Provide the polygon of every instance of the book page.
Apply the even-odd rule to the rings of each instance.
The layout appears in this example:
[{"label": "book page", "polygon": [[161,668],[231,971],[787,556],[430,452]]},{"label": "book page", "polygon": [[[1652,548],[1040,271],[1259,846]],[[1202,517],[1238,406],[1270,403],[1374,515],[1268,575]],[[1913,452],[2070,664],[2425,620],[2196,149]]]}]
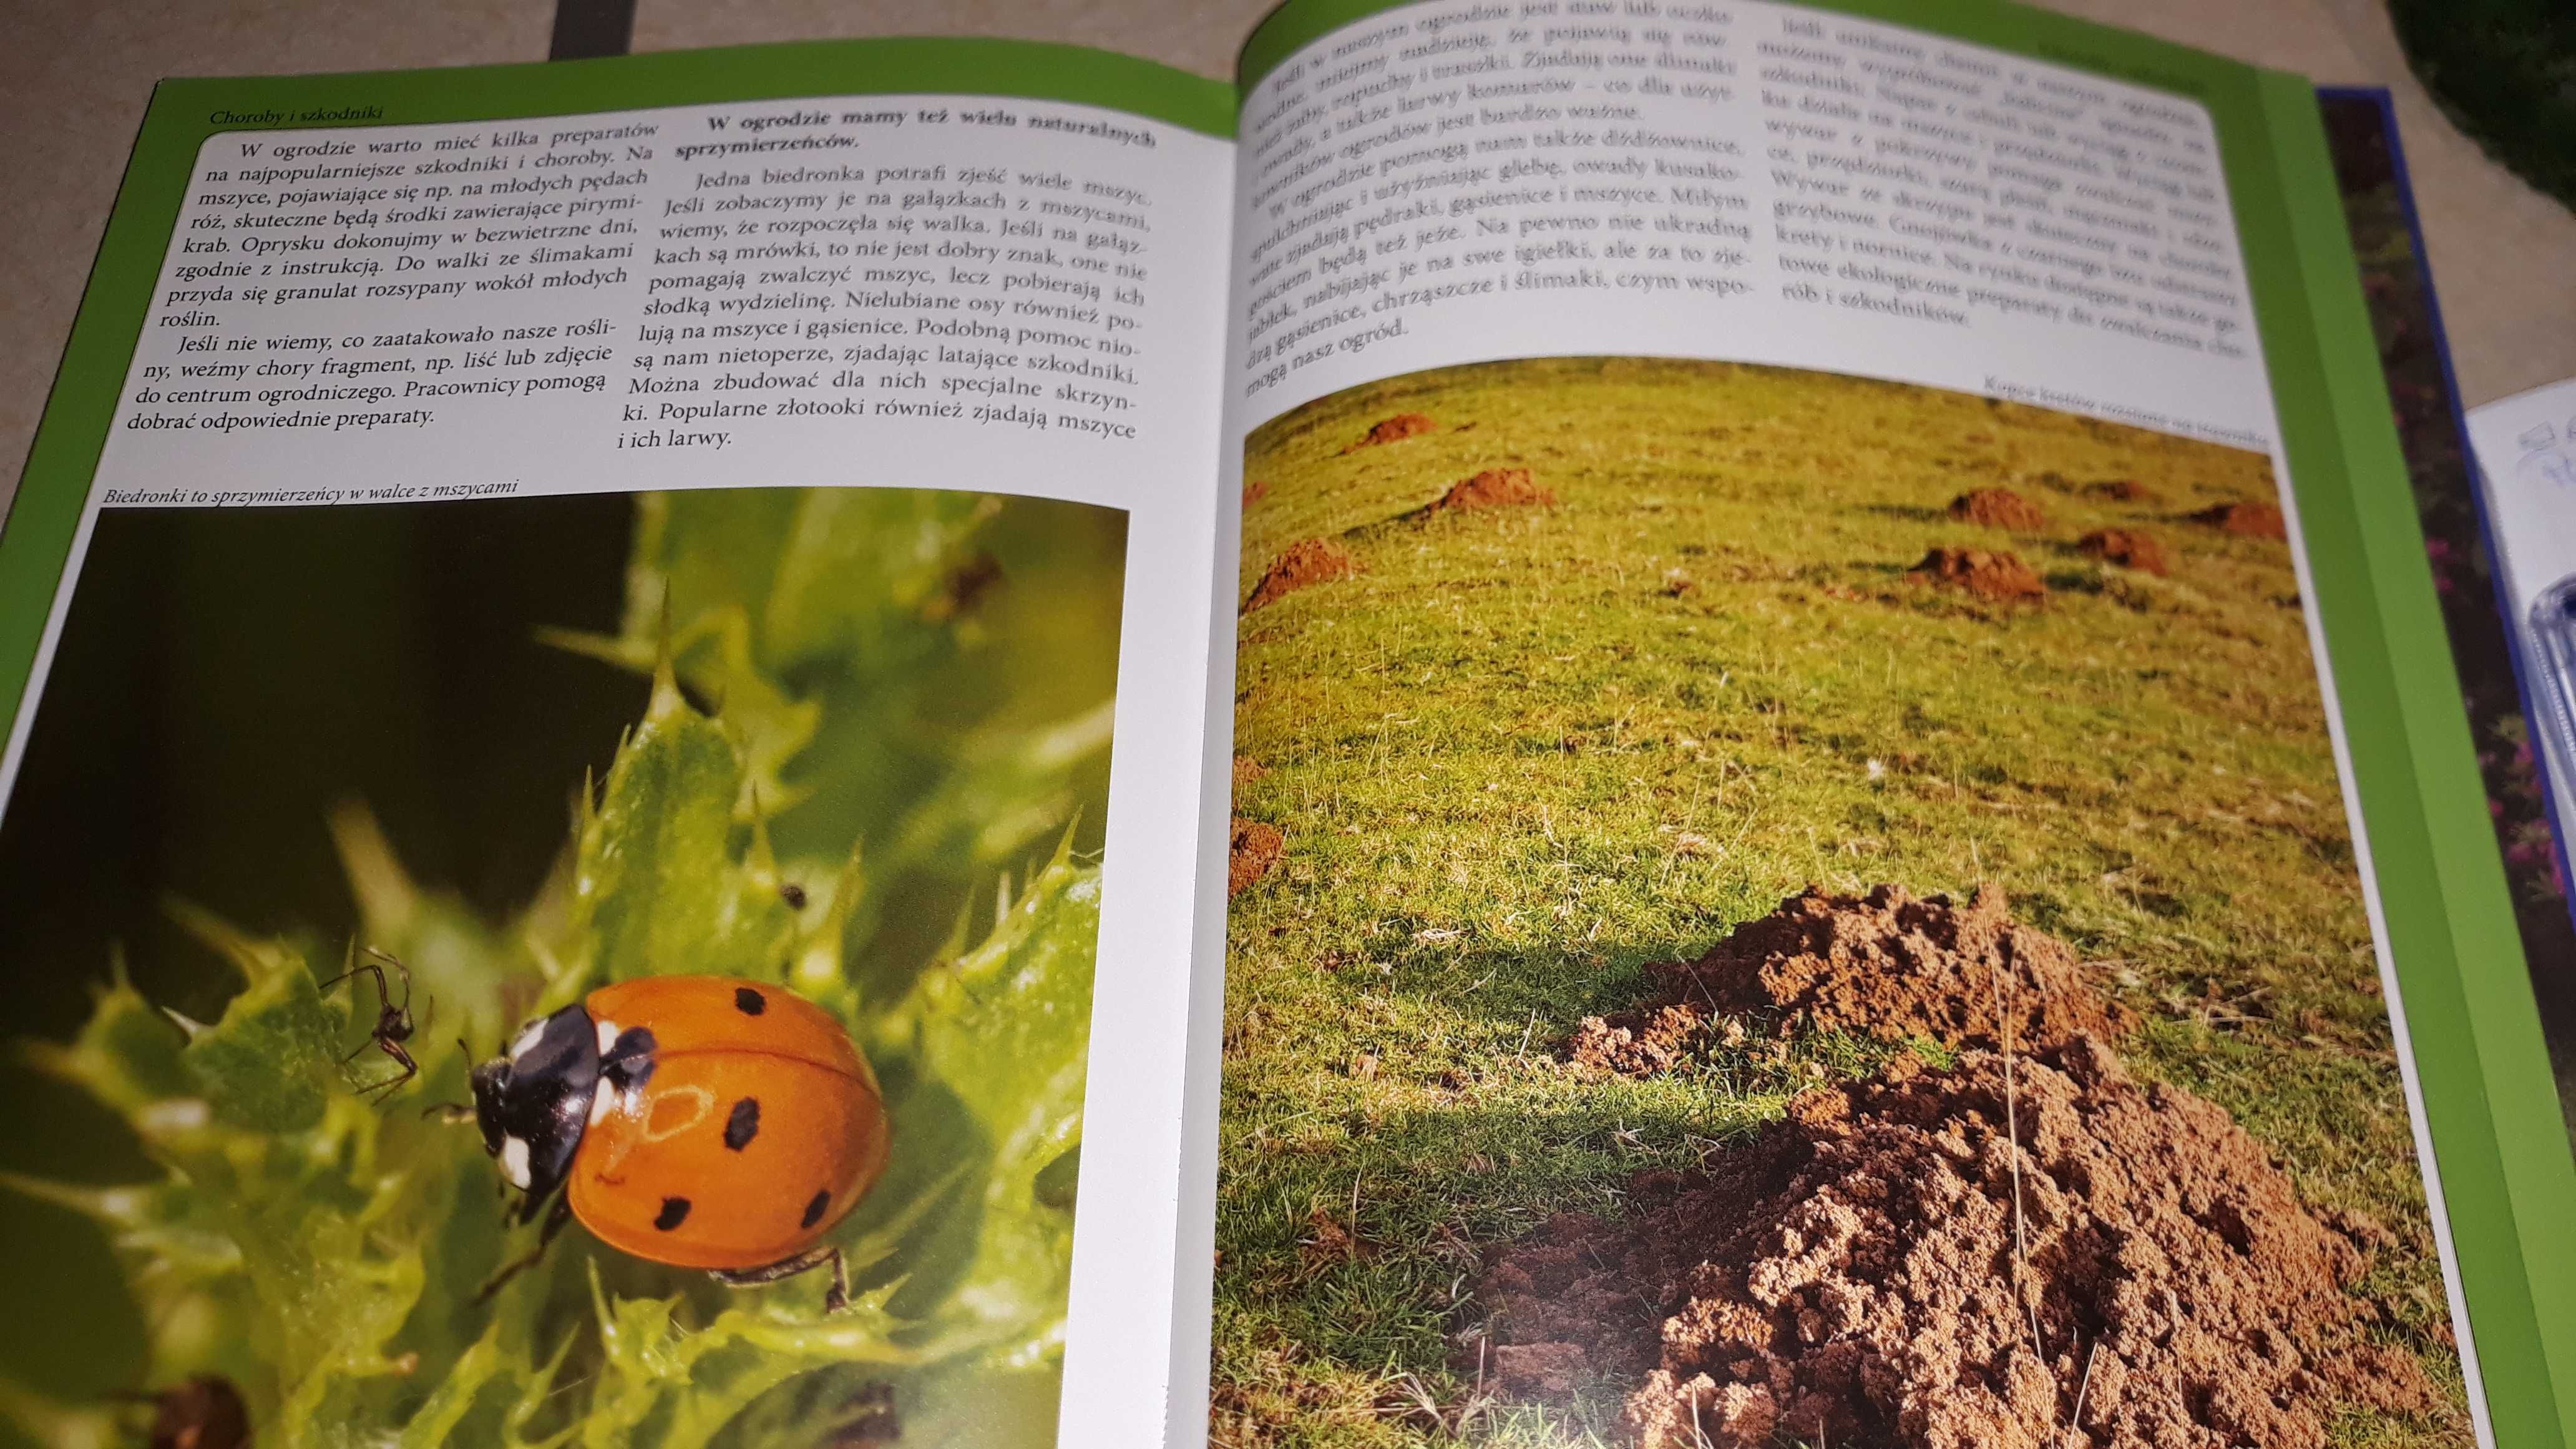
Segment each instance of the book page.
[{"label": "book page", "polygon": [[2208,114],[2185,99],[1888,27],[1832,20],[1788,6],[1559,4],[1434,8],[1347,30],[1266,78],[1246,104],[1241,252],[1247,406],[1260,414],[1458,354],[1520,354],[1537,333],[1557,352],[1703,353],[1716,335],[1734,359],[1851,371],[1997,396],[2257,448],[2270,444],[2270,406]]},{"label": "book page", "polygon": [[[0,776],[0,940],[19,1004],[5,1028],[51,1075],[11,1141],[13,1235],[44,1253],[28,1297],[65,1307],[63,1372],[9,1365],[0,1407],[41,1443],[90,1443],[174,1414],[216,1443],[347,1436],[512,1444],[577,1432],[641,1443],[1135,1446],[1163,1424],[1197,779],[1205,669],[1218,355],[1230,145],[1151,112],[1218,113],[1208,82],[1146,77],[1141,108],[883,85],[989,69],[1025,90],[1029,51],[841,48],[840,91],[657,106],[722,85],[723,58],[495,75],[192,84],[164,91],[126,206],[162,212],[130,366],[71,403],[113,409]],[[521,112],[439,120],[442,82]],[[1047,55],[1077,96],[1128,63]],[[829,52],[775,56],[769,78],[831,70]]]},{"label": "book page", "polygon": [[1288,1443],[1365,1414],[1401,1425],[1390,1442],[1700,1445],[2476,1441],[2483,1411],[2340,713],[2276,388],[2257,329],[2246,192],[2232,191],[2214,102],[1926,32],[1752,0],[1438,0],[1353,19],[1264,61],[1242,124],[1230,435],[1243,451],[1210,1443]]}]

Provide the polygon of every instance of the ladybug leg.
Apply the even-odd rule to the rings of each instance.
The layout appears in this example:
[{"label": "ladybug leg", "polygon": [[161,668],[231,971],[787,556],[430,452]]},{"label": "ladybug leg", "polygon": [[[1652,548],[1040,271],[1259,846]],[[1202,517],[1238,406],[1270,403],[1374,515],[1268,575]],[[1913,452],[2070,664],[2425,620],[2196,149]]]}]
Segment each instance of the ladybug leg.
[{"label": "ladybug leg", "polygon": [[825,1245],[759,1268],[740,1270],[713,1270],[710,1275],[725,1286],[741,1288],[770,1284],[828,1265],[832,1273],[832,1284],[826,1293],[824,1304],[826,1313],[839,1313],[849,1306],[849,1286],[845,1260],[839,1246]]},{"label": "ladybug leg", "polygon": [[478,1304],[488,1301],[498,1290],[520,1274],[535,1266],[572,1216],[569,1196],[556,1198],[549,1210],[536,1245],[531,1251],[501,1267],[476,1293],[474,1301]]}]

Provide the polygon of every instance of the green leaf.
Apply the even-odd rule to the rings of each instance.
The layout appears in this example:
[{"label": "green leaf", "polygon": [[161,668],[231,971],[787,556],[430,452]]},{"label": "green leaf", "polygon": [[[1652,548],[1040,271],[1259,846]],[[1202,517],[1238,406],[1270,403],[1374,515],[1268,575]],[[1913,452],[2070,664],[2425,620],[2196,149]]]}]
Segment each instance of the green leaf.
[{"label": "green leaf", "polygon": [[678,693],[666,664],[660,672],[645,718],[624,744],[611,768],[596,813],[583,821],[577,848],[573,932],[587,952],[581,986],[662,974],[720,974],[779,979],[785,969],[796,917],[765,870],[746,868],[733,849],[736,799],[744,776],[744,763],[723,723],[699,714]]},{"label": "green leaf", "polygon": [[[912,1276],[894,1302],[901,1309],[944,1297],[943,1331],[988,1340],[1003,1358],[1061,1334],[1072,1219],[1062,1163],[1079,1148],[1099,910],[1099,871],[1075,863],[1061,847],[1018,899],[1001,909],[993,933],[969,954],[924,974],[914,992],[879,1023],[875,1055],[885,1073],[901,1161],[872,1205],[935,1189],[924,1180],[944,1164],[974,1164],[925,1240],[910,1244],[901,1259]],[[1056,1191],[1041,1192],[1040,1177],[1048,1176]]]}]

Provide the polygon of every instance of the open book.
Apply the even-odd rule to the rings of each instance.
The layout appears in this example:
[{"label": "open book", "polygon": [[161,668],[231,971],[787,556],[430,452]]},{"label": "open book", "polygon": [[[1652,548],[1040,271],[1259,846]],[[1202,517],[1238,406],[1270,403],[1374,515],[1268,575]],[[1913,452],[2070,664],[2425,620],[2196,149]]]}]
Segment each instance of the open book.
[{"label": "open book", "polygon": [[0,1264],[23,1311],[0,1338],[0,1423],[30,1443],[767,1446],[2567,1444],[2576,1440],[2576,1177],[2313,92],[2304,82],[2032,10],[1725,0],[1291,0],[1249,38],[1234,86],[1096,52],[954,40],[817,44],[435,73],[176,81],[157,91],[0,549],[0,950],[12,992]]}]

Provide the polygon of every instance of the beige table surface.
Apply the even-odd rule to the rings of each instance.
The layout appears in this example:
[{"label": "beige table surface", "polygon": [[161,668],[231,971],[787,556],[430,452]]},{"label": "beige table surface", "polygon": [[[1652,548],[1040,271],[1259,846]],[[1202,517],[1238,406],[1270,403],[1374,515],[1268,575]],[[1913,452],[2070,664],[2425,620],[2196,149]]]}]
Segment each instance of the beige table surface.
[{"label": "beige table surface", "polygon": [[[0,499],[14,488],[152,82],[164,76],[396,68],[543,58],[551,27],[549,0],[187,0],[0,0],[0,197],[7,198],[0,250]],[[2055,8],[2331,82],[2392,86],[2462,390],[2471,406],[2576,374],[2576,218],[2493,164],[2442,117],[2408,72],[2378,0],[2055,0]],[[639,0],[636,49],[669,49],[757,41],[893,34],[981,34],[1070,42],[1129,52],[1212,76],[1228,75],[1235,48],[1271,0],[695,0]]]}]

